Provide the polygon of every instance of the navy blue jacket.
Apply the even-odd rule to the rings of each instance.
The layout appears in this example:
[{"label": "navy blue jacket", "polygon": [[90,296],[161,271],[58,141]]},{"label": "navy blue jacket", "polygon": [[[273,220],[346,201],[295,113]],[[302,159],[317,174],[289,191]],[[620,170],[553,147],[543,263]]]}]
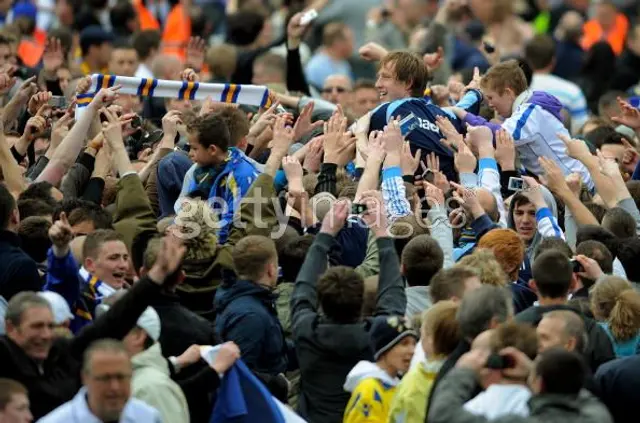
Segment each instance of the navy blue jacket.
[{"label": "navy blue jacket", "polygon": [[216,313],[216,331],[224,341],[233,341],[239,346],[244,363],[253,371],[273,375],[283,373],[288,369],[287,348],[282,327],[278,319],[275,306],[275,296],[268,290],[250,281],[242,280],[237,280],[233,282],[225,282],[217,290],[214,302]]},{"label": "navy blue jacket", "polygon": [[[464,124],[452,114],[422,98],[409,97],[380,105],[372,112],[370,124],[370,131],[383,129],[391,119],[399,116],[403,118],[413,113],[418,121],[418,126],[405,137],[410,142],[412,153],[420,148],[423,159],[431,152],[437,153],[440,160],[440,170],[446,175],[449,180],[457,181],[458,177],[455,171],[453,152],[440,141],[444,137],[435,123],[437,116],[443,116],[448,118],[461,134],[467,133]],[[482,100],[481,93],[471,89],[456,106],[464,109],[471,113],[477,114]]]},{"label": "navy blue jacket", "polygon": [[0,295],[8,301],[16,294],[23,291],[42,291],[43,281],[38,272],[36,262],[25,253],[20,247],[20,241],[18,235],[8,231],[0,231],[0,267]]}]

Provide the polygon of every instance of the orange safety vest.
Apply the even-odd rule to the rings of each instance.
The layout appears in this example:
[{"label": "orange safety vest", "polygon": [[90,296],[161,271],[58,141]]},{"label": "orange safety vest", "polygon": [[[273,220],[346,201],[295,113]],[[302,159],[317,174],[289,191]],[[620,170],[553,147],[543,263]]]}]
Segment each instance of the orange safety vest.
[{"label": "orange safety vest", "polygon": [[585,23],[583,29],[584,34],[581,43],[583,49],[588,50],[594,43],[601,41],[607,41],[612,48],[616,55],[621,54],[624,49],[627,34],[629,27],[629,22],[627,18],[624,14],[619,13],[616,17],[615,23],[612,29],[607,33],[604,32],[600,23],[596,20],[591,20]]},{"label": "orange safety vest", "polygon": [[18,46],[17,55],[26,66],[34,68],[38,66],[43,55],[47,36],[45,31],[36,28],[32,38],[22,38]]},{"label": "orange safety vest", "polygon": [[158,30],[160,27],[159,23],[155,16],[150,12],[148,8],[144,5],[142,0],[134,0],[134,7],[137,13],[139,21],[140,30]]},{"label": "orange safety vest", "polygon": [[191,22],[188,13],[181,4],[177,4],[171,11],[167,17],[162,38],[163,46],[162,44],[164,54],[173,54],[184,60],[186,53],[186,47],[191,36]]}]

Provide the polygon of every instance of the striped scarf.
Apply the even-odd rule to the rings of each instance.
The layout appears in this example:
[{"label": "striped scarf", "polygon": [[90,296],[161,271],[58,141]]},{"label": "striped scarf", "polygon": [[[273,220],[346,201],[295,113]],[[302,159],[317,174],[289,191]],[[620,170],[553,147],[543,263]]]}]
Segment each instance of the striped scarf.
[{"label": "striped scarf", "polygon": [[118,93],[146,97],[175,98],[185,100],[204,100],[209,97],[215,101],[262,107],[270,107],[271,101],[268,88],[264,86],[248,85],[224,84],[205,83],[130,77],[100,74],[93,74],[91,78],[92,84],[88,92],[77,96],[76,119],[78,119],[82,109],[89,105],[100,89],[112,87],[116,85],[122,86]]}]

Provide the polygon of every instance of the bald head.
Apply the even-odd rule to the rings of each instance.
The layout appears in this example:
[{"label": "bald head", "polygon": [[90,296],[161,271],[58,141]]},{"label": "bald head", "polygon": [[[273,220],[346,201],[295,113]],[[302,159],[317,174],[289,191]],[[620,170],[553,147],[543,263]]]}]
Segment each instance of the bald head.
[{"label": "bald head", "polygon": [[335,74],[327,77],[324,82],[322,97],[326,100],[335,104],[339,104],[344,107],[348,101],[348,100],[353,89],[352,81],[349,77],[342,75]]},{"label": "bald head", "polygon": [[494,330],[490,329],[479,334],[474,340],[471,347],[473,349],[482,349],[487,350],[491,349],[491,341]]},{"label": "bald head", "polygon": [[173,55],[162,54],[157,56],[152,63],[152,71],[155,77],[161,79],[177,80],[183,68],[182,64],[179,58]]},{"label": "bald head", "polygon": [[584,20],[580,13],[573,11],[569,11],[564,14],[560,20],[555,34],[556,38],[567,41],[578,41],[582,35],[583,31]]},{"label": "bald head", "polygon": [[477,188],[476,192],[478,196],[478,200],[480,204],[492,221],[497,222],[499,219],[499,212],[496,199],[491,192],[483,188]]}]

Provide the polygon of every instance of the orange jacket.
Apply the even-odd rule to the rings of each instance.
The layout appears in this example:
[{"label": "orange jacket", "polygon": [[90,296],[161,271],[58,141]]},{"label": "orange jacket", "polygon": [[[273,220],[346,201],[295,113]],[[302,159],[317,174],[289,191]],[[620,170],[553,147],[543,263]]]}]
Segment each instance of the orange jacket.
[{"label": "orange jacket", "polygon": [[191,23],[190,18],[187,12],[181,4],[177,4],[171,11],[167,17],[162,38],[163,44],[163,52],[166,54],[172,54],[176,55],[182,59],[184,59],[186,54],[185,50],[191,36]]},{"label": "orange jacket", "polygon": [[620,55],[624,48],[627,34],[629,27],[629,22],[627,18],[624,14],[619,13],[616,17],[615,23],[612,29],[607,33],[604,32],[600,23],[596,20],[591,20],[585,23],[583,29],[584,33],[581,44],[584,50],[588,50],[594,43],[605,40],[609,43],[616,55]]},{"label": "orange jacket", "polygon": [[43,54],[47,36],[46,32],[40,29],[36,29],[33,34],[33,38],[22,38],[18,46],[17,54],[25,65],[29,67],[35,67],[39,64]]},{"label": "orange jacket", "polygon": [[155,16],[150,12],[148,8],[144,5],[142,0],[135,0],[134,4],[139,20],[140,30],[158,30],[160,27],[159,23]]}]

